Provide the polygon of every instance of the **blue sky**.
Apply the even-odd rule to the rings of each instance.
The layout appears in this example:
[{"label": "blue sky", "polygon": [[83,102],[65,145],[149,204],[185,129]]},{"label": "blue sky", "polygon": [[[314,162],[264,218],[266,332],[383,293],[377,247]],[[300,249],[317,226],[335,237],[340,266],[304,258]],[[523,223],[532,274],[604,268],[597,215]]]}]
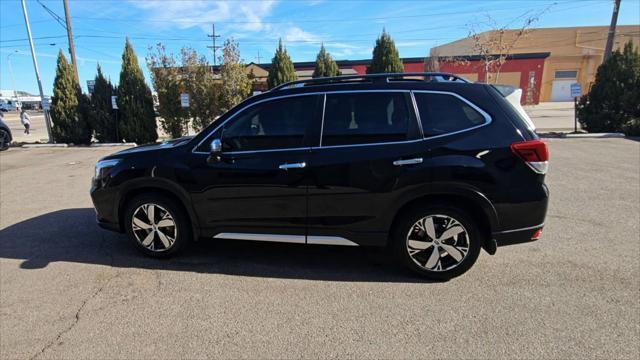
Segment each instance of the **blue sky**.
[{"label": "blue sky", "polygon": [[[543,27],[609,25],[613,0],[545,0],[453,1],[433,0],[411,1],[363,1],[333,0],[260,1],[252,0],[218,1],[114,1],[70,0],[69,4],[81,84],[86,91],[86,80],[94,78],[98,61],[105,72],[116,83],[119,77],[120,61],[125,36],[129,36],[148,77],[144,61],[148,46],[162,41],[171,52],[178,53],[182,46],[191,46],[212,61],[211,39],[207,37],[215,21],[220,45],[225,38],[234,37],[239,43],[244,62],[270,62],[279,37],[283,39],[293,61],[313,61],[322,41],[336,59],[357,59],[370,58],[374,42],[383,27],[392,35],[402,57],[425,56],[431,47],[467,36],[470,25],[482,30],[488,14],[497,24],[518,27],[526,17],[546,9],[534,26]],[[0,0],[0,89],[13,89],[8,60],[11,64],[17,89],[37,94],[37,87],[19,0]],[[59,48],[67,54],[66,31],[39,2],[26,1],[45,93],[50,95],[55,74],[55,59]],[[622,0],[618,25],[640,24],[640,0]],[[41,1],[52,12],[64,18],[63,0]]]}]

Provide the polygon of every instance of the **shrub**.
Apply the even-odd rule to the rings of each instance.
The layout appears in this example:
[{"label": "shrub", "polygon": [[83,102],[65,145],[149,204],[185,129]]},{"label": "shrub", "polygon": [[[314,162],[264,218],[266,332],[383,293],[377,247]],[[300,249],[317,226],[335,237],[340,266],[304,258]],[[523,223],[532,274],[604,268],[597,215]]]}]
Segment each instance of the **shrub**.
[{"label": "shrub", "polygon": [[583,128],[590,132],[624,132],[628,135],[638,132],[638,119],[640,119],[640,54],[630,41],[624,47],[623,51],[616,50],[608,60],[601,64],[597,71],[595,82],[588,93],[579,100],[577,111],[579,120]]}]

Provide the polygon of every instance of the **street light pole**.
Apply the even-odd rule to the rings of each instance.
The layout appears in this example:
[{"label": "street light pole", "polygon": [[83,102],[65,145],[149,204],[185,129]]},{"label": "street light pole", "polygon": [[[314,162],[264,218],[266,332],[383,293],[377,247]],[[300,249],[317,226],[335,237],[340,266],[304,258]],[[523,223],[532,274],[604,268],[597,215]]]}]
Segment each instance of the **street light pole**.
[{"label": "street light pole", "polygon": [[14,76],[11,62],[10,57],[16,53],[17,53],[18,50],[16,50],[12,53],[10,53],[7,57],[7,61],[9,68],[10,76],[11,78],[14,95],[14,98],[15,96],[17,102],[20,102],[16,88],[15,80]]},{"label": "street light pole", "polygon": [[[35,73],[38,84],[41,101],[41,107],[45,100],[45,99],[40,75],[34,46],[26,7],[25,0],[21,0],[21,3],[30,46]],[[44,109],[43,105],[43,111],[44,113],[48,136],[48,142],[53,144],[53,139],[51,125],[51,121],[48,109]]]}]

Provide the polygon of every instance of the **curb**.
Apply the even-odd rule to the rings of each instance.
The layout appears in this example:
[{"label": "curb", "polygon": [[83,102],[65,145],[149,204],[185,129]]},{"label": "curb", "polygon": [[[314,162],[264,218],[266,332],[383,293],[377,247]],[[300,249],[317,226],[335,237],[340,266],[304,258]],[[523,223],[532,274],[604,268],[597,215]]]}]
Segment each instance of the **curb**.
[{"label": "curb", "polygon": [[575,139],[586,138],[625,138],[625,134],[621,133],[581,133],[549,132],[551,133],[539,133],[538,135],[543,138],[571,138]]},{"label": "curb", "polygon": [[137,146],[137,143],[98,143],[90,144],[89,146],[83,145],[76,146],[76,145],[64,143],[56,143],[52,144],[46,143],[37,143],[33,144],[23,144],[19,147],[26,148],[58,148],[81,147],[104,147],[127,146]]},{"label": "curb", "polygon": [[123,146],[137,146],[137,144],[135,143],[94,143],[90,144],[90,147],[104,147]]},{"label": "curb", "polygon": [[51,144],[45,143],[43,144],[24,144],[20,147],[27,148],[46,148],[50,147],[61,148],[67,148],[68,146],[69,145],[65,143],[55,144]]}]

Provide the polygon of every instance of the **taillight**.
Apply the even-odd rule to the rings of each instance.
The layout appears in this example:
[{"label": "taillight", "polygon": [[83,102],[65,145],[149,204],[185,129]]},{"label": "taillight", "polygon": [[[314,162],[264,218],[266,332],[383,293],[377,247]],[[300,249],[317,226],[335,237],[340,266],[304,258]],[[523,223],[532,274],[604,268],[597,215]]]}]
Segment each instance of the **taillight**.
[{"label": "taillight", "polygon": [[541,174],[546,174],[548,169],[549,152],[546,143],[540,140],[533,140],[529,141],[517,142],[510,145],[512,152],[522,159],[534,172]]}]

